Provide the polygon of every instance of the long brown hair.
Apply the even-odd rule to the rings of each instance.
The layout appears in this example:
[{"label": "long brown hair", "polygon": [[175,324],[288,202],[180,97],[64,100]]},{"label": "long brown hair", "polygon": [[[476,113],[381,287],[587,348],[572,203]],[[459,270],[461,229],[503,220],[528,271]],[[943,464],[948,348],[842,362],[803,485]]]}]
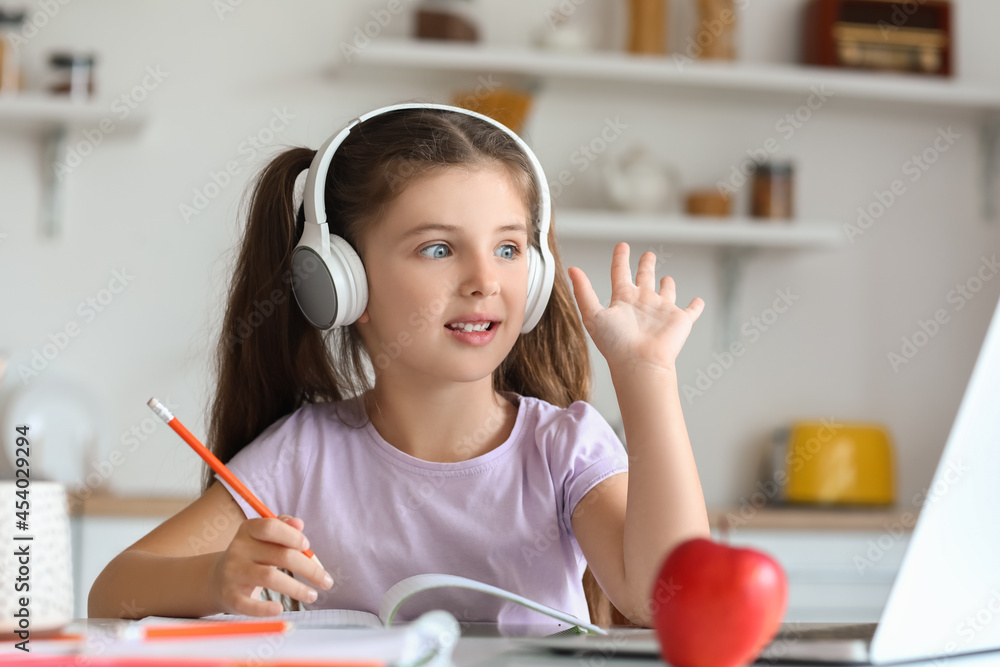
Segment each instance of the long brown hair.
[{"label": "long brown hair", "polygon": [[[343,400],[369,391],[371,362],[355,324],[324,331],[312,327],[296,305],[292,292],[291,253],[301,234],[305,216],[294,205],[293,191],[299,174],[308,169],[316,151],[301,147],[286,149],[269,162],[252,184],[246,228],[229,292],[214,364],[218,379],[209,422],[210,448],[225,463],[272,423],[308,403]],[[356,126],[342,143],[330,167],[324,193],[330,233],[343,237],[361,256],[368,229],[380,220],[386,208],[413,180],[447,167],[502,167],[521,193],[532,220],[533,244],[538,247],[539,194],[530,161],[515,141],[499,128],[466,114],[436,109],[403,109],[380,114]],[[547,307],[535,329],[521,336],[493,376],[494,389],[542,399],[561,408],[590,397],[592,378],[586,338],[559,255],[553,224],[548,238],[555,265],[555,280]],[[608,626],[613,608],[587,567],[583,581],[593,622]],[[202,491],[213,483],[212,471],[204,467]],[[280,596],[286,608],[298,608],[285,597]]]}]

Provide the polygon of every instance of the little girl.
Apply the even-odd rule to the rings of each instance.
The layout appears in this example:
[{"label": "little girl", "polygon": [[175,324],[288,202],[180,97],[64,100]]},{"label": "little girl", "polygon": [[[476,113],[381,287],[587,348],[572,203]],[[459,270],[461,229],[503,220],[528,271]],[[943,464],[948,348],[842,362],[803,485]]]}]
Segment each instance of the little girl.
[{"label": "little girl", "polygon": [[[602,625],[630,622],[651,628],[655,611],[653,583],[666,554],[682,540],[710,535],[704,500],[681,409],[674,361],[705,304],[700,298],[680,309],[671,277],[655,282],[655,253],[642,254],[633,284],[627,243],[619,243],[612,254],[612,302],[602,307],[586,275],[576,267],[564,274],[548,211],[547,183],[529,148],[506,128],[481,116],[443,105],[399,105],[367,114],[340,143],[316,192],[330,230],[358,253],[368,288],[354,319],[323,333],[315,324],[291,257],[307,225],[317,224],[294,200],[296,181],[318,153],[306,148],[291,148],[270,161],[254,183],[244,240],[231,286],[216,358],[218,381],[207,441],[215,453],[279,518],[263,518],[206,467],[199,498],[110,561],[88,596],[90,617],[203,616],[223,612],[267,617],[294,608],[359,609],[377,614],[379,599],[393,583],[417,573],[453,573],[489,583]],[[474,591],[443,588],[420,593],[403,604],[397,618],[407,621],[430,609],[448,609],[462,621],[547,622],[538,612]],[[628,441],[628,455],[607,421],[590,405],[591,371],[584,326],[609,365]],[[543,238],[555,271],[540,307],[528,302],[537,257]],[[326,569],[300,552],[311,548]]]}]

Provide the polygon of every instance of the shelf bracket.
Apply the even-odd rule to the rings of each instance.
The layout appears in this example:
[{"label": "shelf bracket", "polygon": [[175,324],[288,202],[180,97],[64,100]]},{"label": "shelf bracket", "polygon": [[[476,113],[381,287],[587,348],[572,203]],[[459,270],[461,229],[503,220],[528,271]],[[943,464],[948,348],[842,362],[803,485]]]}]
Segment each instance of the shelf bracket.
[{"label": "shelf bracket", "polygon": [[727,350],[731,344],[739,339],[739,325],[736,319],[736,315],[738,300],[738,291],[747,261],[754,253],[754,249],[747,247],[722,247],[717,252],[717,268],[720,288],[721,306],[721,325],[717,330],[717,336],[722,350]]},{"label": "shelf bracket", "polygon": [[997,181],[1000,176],[1000,118],[992,116],[980,127],[980,149],[982,164],[982,188],[981,192],[982,202],[982,211],[985,220],[993,222],[997,221]]},{"label": "shelf bracket", "polygon": [[42,198],[41,207],[42,235],[53,239],[60,235],[62,226],[63,206],[65,189],[63,180],[56,175],[56,167],[61,156],[66,154],[67,131],[64,125],[60,124],[55,126],[46,134],[42,167],[44,171],[42,178]]}]

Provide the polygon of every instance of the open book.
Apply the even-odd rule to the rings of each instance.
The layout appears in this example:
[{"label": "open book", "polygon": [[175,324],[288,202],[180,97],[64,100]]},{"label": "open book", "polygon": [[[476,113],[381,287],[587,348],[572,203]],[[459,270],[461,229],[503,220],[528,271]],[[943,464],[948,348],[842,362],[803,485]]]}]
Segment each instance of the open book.
[{"label": "open book", "polygon": [[[404,579],[392,586],[383,596],[380,602],[378,616],[367,612],[355,610],[313,610],[305,612],[285,612],[280,618],[294,621],[301,626],[390,628],[401,605],[412,596],[429,589],[445,587],[458,587],[487,593],[518,604],[569,624],[568,630],[583,634],[589,633],[607,635],[608,631],[567,613],[555,609],[495,586],[457,575],[439,574],[418,574]],[[207,620],[246,618],[250,617],[218,614],[213,616],[203,617]]]}]

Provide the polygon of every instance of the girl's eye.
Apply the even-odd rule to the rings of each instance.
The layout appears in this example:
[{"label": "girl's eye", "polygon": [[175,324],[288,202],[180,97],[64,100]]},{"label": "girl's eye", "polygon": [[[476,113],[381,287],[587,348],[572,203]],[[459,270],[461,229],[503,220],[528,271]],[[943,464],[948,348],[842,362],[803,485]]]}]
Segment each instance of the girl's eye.
[{"label": "girl's eye", "polygon": [[[437,243],[438,244],[433,244],[421,249],[419,252],[423,255],[426,250],[433,248],[446,248],[445,244]],[[435,254],[435,257],[441,258],[442,255]]]},{"label": "girl's eye", "polygon": [[[504,257],[511,260],[512,260],[522,253],[520,249],[516,244],[505,244],[499,249],[510,248],[512,252]],[[425,250],[436,248],[443,248],[447,249],[447,245],[443,243],[436,243],[425,247],[420,250],[420,254],[424,254]],[[445,256],[435,252],[433,257],[437,258],[441,258]]]},{"label": "girl's eye", "polygon": [[506,258],[511,260],[515,258],[522,253],[517,245],[513,244],[506,244],[500,248],[512,248],[512,254]]}]

